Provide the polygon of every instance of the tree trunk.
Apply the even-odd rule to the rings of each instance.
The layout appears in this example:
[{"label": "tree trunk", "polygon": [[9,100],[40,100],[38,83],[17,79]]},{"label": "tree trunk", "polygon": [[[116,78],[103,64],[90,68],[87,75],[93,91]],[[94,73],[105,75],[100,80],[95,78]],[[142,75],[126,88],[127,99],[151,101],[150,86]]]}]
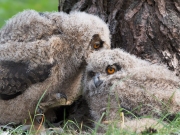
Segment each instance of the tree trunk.
[{"label": "tree trunk", "polygon": [[123,49],[130,53],[149,61],[153,63],[166,63],[170,70],[175,71],[177,75],[179,75],[180,69],[180,53],[180,12],[180,0],[63,0],[62,10],[68,13],[68,12],[76,10],[85,12],[97,15],[110,25],[109,26],[112,36],[112,48],[118,47]]}]

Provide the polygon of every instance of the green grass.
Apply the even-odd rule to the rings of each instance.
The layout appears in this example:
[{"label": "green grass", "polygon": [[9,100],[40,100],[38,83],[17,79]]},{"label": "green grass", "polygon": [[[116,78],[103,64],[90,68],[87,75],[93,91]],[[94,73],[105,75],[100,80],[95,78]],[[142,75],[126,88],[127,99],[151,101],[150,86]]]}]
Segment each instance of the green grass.
[{"label": "green grass", "polygon": [[[86,132],[81,130],[81,125],[79,125],[74,121],[69,120],[64,123],[64,124],[65,125],[60,128],[56,128],[53,130],[46,131],[47,135],[52,134],[70,135],[70,134],[73,135],[75,134],[80,135],[95,135],[99,133],[97,133],[97,129],[99,126],[103,126],[103,124],[98,124],[96,128],[95,126],[95,129],[90,129],[88,130],[92,132]],[[155,135],[180,135],[180,118],[177,114],[177,116],[173,121],[165,122],[165,123],[161,129],[158,129],[156,133],[152,134]],[[109,124],[107,129],[105,133],[103,134],[108,135],[139,135],[139,134],[144,135],[153,135],[147,132],[146,134],[145,130],[143,133],[137,133],[130,130],[117,128],[115,125],[117,124],[115,123],[111,124]],[[23,134],[27,135],[31,135],[35,133],[35,131],[34,131],[23,133],[22,128],[21,130],[22,124],[14,129],[10,129],[9,132],[10,134],[17,135]],[[160,124],[161,123],[164,123],[163,119],[159,119]],[[156,125],[153,125],[152,128],[156,129]],[[3,133],[2,129],[1,131],[0,129],[0,134]]]},{"label": "green grass", "polygon": [[26,9],[33,9],[40,12],[47,11],[57,11],[58,4],[58,0],[0,0],[0,28],[4,25],[6,20],[7,20],[19,12],[20,12]]},{"label": "green grass", "polygon": [[[140,135],[138,134],[145,135],[153,135],[148,132],[144,131],[142,132],[144,133],[139,133],[133,132],[131,128],[124,129],[120,129],[120,128],[116,126],[119,122],[119,120],[118,119],[112,122],[111,124],[107,125],[100,122],[101,121],[103,116],[105,115],[109,116],[108,115],[110,112],[106,112],[107,114],[103,113],[101,118],[100,119],[97,123],[94,129],[88,128],[90,132],[88,132],[82,131],[82,126],[81,124],[71,120],[64,120],[63,124],[61,127],[57,128],[53,128],[53,124],[51,127],[52,127],[51,130],[47,129],[46,128],[46,133],[49,135],[55,134],[68,135],[97,135],[98,128],[105,127],[107,129],[105,133],[102,134],[109,135]],[[157,123],[152,125],[151,128],[152,128],[158,131],[157,132],[152,134],[155,135],[180,135],[180,113],[178,113],[175,118],[175,119],[171,121],[165,118],[168,114],[160,116],[162,117],[157,120]],[[35,110],[35,117],[33,117],[31,118],[32,124],[30,130],[26,132],[22,131],[22,129],[23,125],[19,125],[18,127],[14,128],[8,130],[9,134],[18,135],[22,135],[20,134],[27,135],[31,135],[39,133],[33,128],[33,124],[36,116],[37,116],[40,114],[37,114],[37,108],[40,103],[46,92],[46,90],[44,93],[39,100],[39,101]],[[130,114],[133,119],[140,119],[133,114],[133,113],[128,111],[124,109],[125,113],[125,118],[126,116],[126,114]],[[164,126],[163,127],[159,129],[157,129],[157,124],[159,123]],[[4,132],[1,129],[0,128],[0,135]],[[122,109],[119,105],[119,109],[121,113]],[[147,116],[145,117],[152,118],[151,116]]]}]

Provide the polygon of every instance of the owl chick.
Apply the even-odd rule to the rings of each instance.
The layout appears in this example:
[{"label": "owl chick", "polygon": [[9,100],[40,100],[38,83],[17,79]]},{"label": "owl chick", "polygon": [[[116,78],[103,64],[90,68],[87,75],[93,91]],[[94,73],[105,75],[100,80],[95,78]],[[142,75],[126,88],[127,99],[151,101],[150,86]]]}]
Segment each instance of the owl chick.
[{"label": "owl chick", "polygon": [[168,113],[176,113],[180,111],[180,95],[179,84],[180,80],[170,71],[166,67],[162,65],[152,64],[146,61],[139,59],[132,55],[119,49],[112,50],[103,50],[97,53],[97,52],[92,53],[87,60],[88,63],[84,77],[83,84],[83,94],[87,101],[90,107],[91,113],[96,123],[101,117],[104,111],[105,113],[104,121],[118,120],[120,119],[119,114],[121,111],[121,107],[132,112],[133,113],[140,116],[150,115],[159,117],[161,114]]},{"label": "owl chick", "polygon": [[108,26],[99,18],[96,16],[81,12],[73,12],[69,14],[61,12],[49,12],[41,13],[31,10],[26,10],[16,15],[8,21],[4,27],[0,31],[0,105],[0,124],[6,124],[10,122],[21,123],[26,119],[35,114],[35,109],[40,98],[43,97],[40,107],[45,112],[48,108],[61,105],[61,99],[67,98],[68,102],[72,102],[81,91],[80,85],[82,76],[82,72],[84,69],[84,63],[91,52],[110,48],[110,38]]}]

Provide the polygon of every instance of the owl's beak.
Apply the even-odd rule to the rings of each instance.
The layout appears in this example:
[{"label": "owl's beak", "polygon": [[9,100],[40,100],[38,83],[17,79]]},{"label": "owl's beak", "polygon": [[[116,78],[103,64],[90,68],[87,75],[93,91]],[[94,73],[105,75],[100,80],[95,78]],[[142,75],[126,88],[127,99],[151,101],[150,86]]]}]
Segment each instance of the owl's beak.
[{"label": "owl's beak", "polygon": [[100,73],[96,73],[96,74],[93,78],[94,83],[96,87],[96,88],[100,86],[103,82],[102,79],[101,81],[99,75],[100,77]]}]

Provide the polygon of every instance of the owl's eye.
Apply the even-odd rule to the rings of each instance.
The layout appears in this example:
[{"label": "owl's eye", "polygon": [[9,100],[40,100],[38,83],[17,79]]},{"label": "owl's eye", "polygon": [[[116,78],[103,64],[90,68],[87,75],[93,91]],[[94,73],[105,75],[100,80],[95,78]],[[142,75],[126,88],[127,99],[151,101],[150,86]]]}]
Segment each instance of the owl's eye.
[{"label": "owl's eye", "polygon": [[99,35],[100,34],[96,34],[92,36],[92,38],[90,42],[91,48],[94,50],[98,50],[103,47],[104,41],[102,41],[102,40]]},{"label": "owl's eye", "polygon": [[107,74],[109,75],[113,74],[117,71],[121,70],[121,67],[117,64],[115,62],[115,64],[107,66],[106,71]]},{"label": "owl's eye", "polygon": [[100,48],[100,44],[94,44],[93,47],[95,49],[99,49]]},{"label": "owl's eye", "polygon": [[116,70],[116,69],[110,66],[109,67],[108,66],[106,70],[107,74],[113,74]]}]

